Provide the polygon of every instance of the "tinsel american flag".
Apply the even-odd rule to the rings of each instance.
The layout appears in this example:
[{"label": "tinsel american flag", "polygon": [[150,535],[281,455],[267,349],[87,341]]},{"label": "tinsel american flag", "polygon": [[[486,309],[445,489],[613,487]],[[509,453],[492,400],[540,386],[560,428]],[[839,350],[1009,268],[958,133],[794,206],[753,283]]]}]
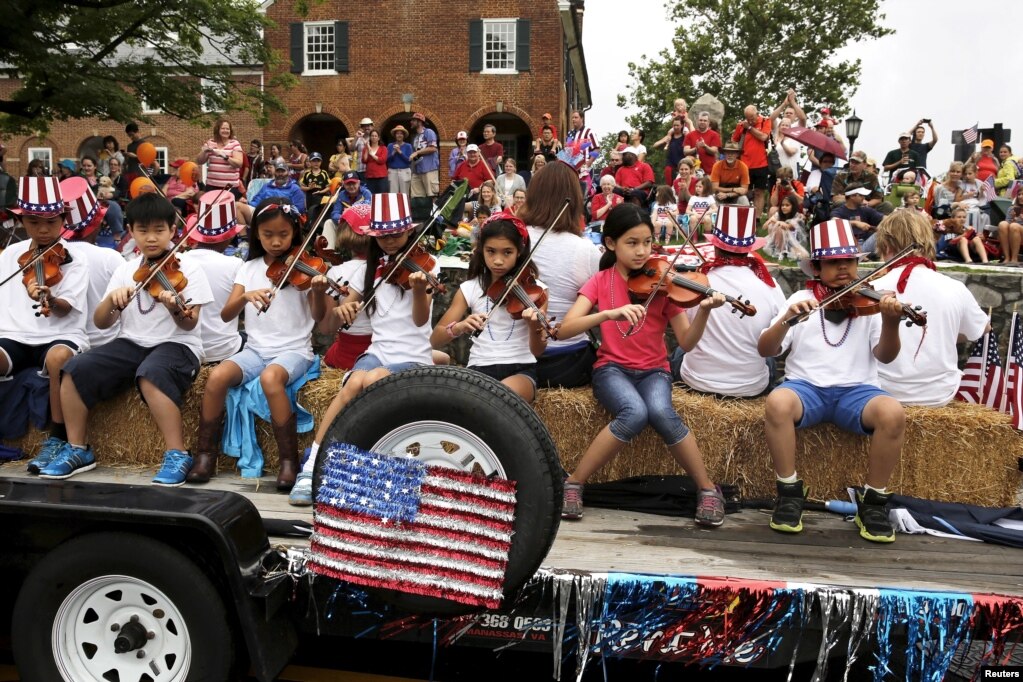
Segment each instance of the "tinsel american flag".
[{"label": "tinsel american flag", "polygon": [[349,444],[335,442],[320,455],[326,457],[317,493],[309,567],[316,573],[352,583],[451,600],[475,606],[496,608],[501,601],[515,513],[515,482],[476,475],[444,467],[428,465],[414,459],[367,452]]}]

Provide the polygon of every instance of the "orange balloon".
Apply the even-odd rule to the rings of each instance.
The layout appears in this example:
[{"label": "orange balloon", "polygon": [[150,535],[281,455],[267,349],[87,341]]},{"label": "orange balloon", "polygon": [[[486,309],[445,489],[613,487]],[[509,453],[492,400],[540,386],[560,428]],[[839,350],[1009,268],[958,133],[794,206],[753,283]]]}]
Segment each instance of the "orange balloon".
[{"label": "orange balloon", "polygon": [[129,196],[133,199],[142,194],[156,191],[157,189],[154,183],[148,178],[143,176],[135,178],[131,183],[129,189]]},{"label": "orange balloon", "polygon": [[197,181],[199,177],[198,171],[198,167],[194,162],[188,161],[180,166],[178,170],[178,177],[185,185],[190,185]]},{"label": "orange balloon", "polygon": [[148,142],[143,142],[136,148],[136,154],[139,161],[143,166],[149,166],[155,162],[157,154],[157,151],[154,145]]}]

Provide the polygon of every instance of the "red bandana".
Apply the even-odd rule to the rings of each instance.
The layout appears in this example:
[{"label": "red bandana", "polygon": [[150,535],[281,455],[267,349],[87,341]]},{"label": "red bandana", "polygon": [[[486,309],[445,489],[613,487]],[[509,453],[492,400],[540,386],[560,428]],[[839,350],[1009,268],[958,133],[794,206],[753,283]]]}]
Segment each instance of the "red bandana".
[{"label": "red bandana", "polygon": [[932,270],[936,270],[935,264],[929,259],[919,256],[907,256],[900,259],[890,267],[894,268],[901,266],[906,266],[900,275],[897,284],[897,293],[904,293],[912,270],[916,265],[922,265]]},{"label": "red bandana", "polygon": [[[818,279],[809,279],[806,288],[812,292],[815,298],[818,303],[840,290],[834,289],[825,285]],[[857,316],[857,312],[855,308],[850,308],[844,311],[838,311],[846,313],[845,317],[853,317]],[[827,309],[826,314],[836,312]]]},{"label": "red bandana", "polygon": [[763,260],[755,255],[748,257],[744,256],[740,257],[726,257],[711,259],[704,263],[700,268],[700,272],[704,274],[715,268],[725,266],[734,266],[749,267],[761,281],[773,288],[776,287],[776,283],[769,272]]}]

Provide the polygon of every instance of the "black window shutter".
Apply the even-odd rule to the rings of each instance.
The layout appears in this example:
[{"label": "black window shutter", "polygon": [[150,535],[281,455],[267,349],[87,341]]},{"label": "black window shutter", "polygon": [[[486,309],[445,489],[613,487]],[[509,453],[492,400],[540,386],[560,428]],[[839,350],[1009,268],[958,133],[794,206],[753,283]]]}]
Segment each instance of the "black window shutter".
[{"label": "black window shutter", "polygon": [[334,25],[335,53],[335,70],[340,73],[348,73],[350,69],[349,66],[349,22],[340,21],[336,21]]},{"label": "black window shutter", "polygon": [[483,69],[483,20],[471,20],[469,23],[469,72],[481,72]]},{"label": "black window shutter", "polygon": [[305,43],[304,26],[301,22],[290,23],[290,33],[291,39],[290,43],[291,73],[301,74],[304,70],[304,61]]},{"label": "black window shutter", "polygon": [[530,20],[526,19],[520,19],[517,21],[516,36],[516,71],[530,71]]}]

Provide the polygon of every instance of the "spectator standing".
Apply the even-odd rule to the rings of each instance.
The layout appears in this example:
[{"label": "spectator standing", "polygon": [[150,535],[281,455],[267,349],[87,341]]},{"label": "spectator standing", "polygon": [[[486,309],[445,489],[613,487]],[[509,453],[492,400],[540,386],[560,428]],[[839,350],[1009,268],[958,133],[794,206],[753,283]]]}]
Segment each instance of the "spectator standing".
[{"label": "spectator standing", "polygon": [[792,120],[787,117],[783,117],[779,121],[774,133],[774,146],[778,154],[779,160],[781,167],[788,167],[792,172],[794,177],[799,176],[799,164],[801,152],[801,145],[793,139],[783,134],[792,127]]},{"label": "spectator standing", "polygon": [[[919,160],[920,167],[926,168],[929,151],[933,149],[937,142],[938,138],[938,134],[933,124],[930,119],[921,119],[911,128],[913,136],[910,145],[910,149],[916,152]],[[931,140],[928,142],[924,142],[926,131],[923,124],[929,126],[931,134]]]},{"label": "spectator standing", "polygon": [[776,129],[780,124],[782,119],[788,118],[791,125],[798,125],[802,127],[807,127],[808,118],[797,102],[795,89],[790,88],[787,92],[786,96],[782,101],[768,116]]},{"label": "spectator standing", "polygon": [[370,117],[365,117],[359,121],[359,130],[357,130],[354,138],[349,139],[349,145],[354,151],[355,169],[359,176],[361,184],[365,184],[366,178],[365,172],[366,168],[363,158],[363,150],[368,142],[370,132],[373,127],[373,121]]},{"label": "spectator standing", "polygon": [[996,175],[1001,165],[999,159],[994,156],[994,141],[990,139],[983,139],[981,146],[981,150],[972,154],[968,161],[974,163],[977,169],[977,178],[982,182],[986,182],[989,177]]},{"label": "spectator standing", "polygon": [[366,186],[372,194],[386,193],[388,189],[387,177],[388,173],[387,164],[387,147],[381,144],[379,130],[372,128],[368,136],[367,143],[362,150],[362,160],[365,167]]},{"label": "spectator standing", "polygon": [[270,146],[270,154],[267,160],[271,165],[271,171],[277,163],[286,163],[286,159],[283,157],[281,145],[273,142]]},{"label": "spectator standing", "polygon": [[98,170],[101,175],[109,175],[109,161],[116,158],[123,167],[124,156],[119,149],[119,143],[115,137],[108,135],[103,138],[103,148],[98,155]]},{"label": "spectator standing", "polygon": [[448,161],[449,167],[449,177],[453,177],[458,165],[466,160],[466,148],[468,145],[468,136],[466,131],[459,131],[456,136],[456,145],[450,152]]},{"label": "spectator standing", "polygon": [[314,224],[322,208],[321,204],[323,197],[329,194],[330,175],[322,167],[322,155],[318,152],[313,152],[309,157],[309,167],[302,175],[299,186],[305,192],[307,211],[310,223]]},{"label": "spectator standing", "polygon": [[124,163],[123,172],[129,185],[137,177],[141,175],[140,165],[138,160],[137,153],[138,146],[144,141],[144,137],[140,133],[138,123],[132,122],[125,126],[125,132],[128,136],[130,140],[124,152]]},{"label": "spectator standing", "polygon": [[239,184],[244,152],[238,140],[234,138],[232,125],[224,118],[217,120],[213,128],[213,136],[205,143],[196,159],[196,163],[200,165],[208,164],[206,179],[207,190],[228,189],[237,200],[241,198],[242,194]]},{"label": "spectator standing", "polygon": [[335,153],[329,158],[327,170],[331,177],[341,179],[345,173],[351,170],[351,150],[346,138],[340,137],[336,141]]},{"label": "spectator standing", "polygon": [[882,162],[883,169],[888,172],[893,179],[900,170],[916,168],[921,165],[920,159],[918,153],[910,148],[911,137],[909,133],[900,133],[898,140],[899,147],[889,151]]},{"label": "spectator standing", "polygon": [[488,122],[483,129],[483,143],[479,145],[481,156],[495,177],[500,171],[504,156],[504,149],[502,144],[496,141],[496,127]]},{"label": "spectator standing", "polygon": [[253,178],[259,177],[264,167],[265,161],[263,155],[263,149],[261,140],[256,139],[251,140],[248,152],[246,156],[247,162],[245,171],[242,175],[242,183],[247,187]]},{"label": "spectator standing", "polygon": [[584,114],[578,110],[574,110],[570,117],[571,128],[566,135],[565,147],[573,146],[577,148],[582,157],[576,164],[575,168],[578,174],[581,190],[585,199],[588,193],[590,182],[590,172],[592,163],[600,154],[599,146],[595,136],[591,129],[585,126]]},{"label": "spectator standing", "polygon": [[[412,161],[412,177],[411,196],[413,200],[420,198],[433,198],[439,194],[439,145],[436,133],[426,125],[426,116],[420,112],[415,112],[410,123],[412,128],[413,136],[412,144],[413,150],[411,157]],[[413,211],[415,212],[415,201],[413,201]]]},{"label": "spectator standing", "polygon": [[394,142],[388,145],[387,152],[388,184],[390,193],[400,193],[408,195],[411,190],[411,165],[412,145],[405,141],[408,136],[408,131],[403,125],[396,125],[391,132]]},{"label": "spectator standing", "polygon": [[513,201],[514,194],[518,189],[525,190],[526,186],[525,180],[517,172],[517,164],[513,158],[509,158],[504,161],[504,172],[496,178],[496,187],[498,196],[500,197],[505,208],[510,208]]},{"label": "spectator standing", "polygon": [[666,145],[666,150],[664,170],[664,180],[665,184],[671,185],[676,177],[678,164],[684,156],[684,147],[683,120],[679,118],[674,118],[671,129],[665,137],[655,142],[650,148],[656,149]]},{"label": "spectator standing", "polygon": [[690,157],[695,161],[699,161],[699,167],[705,174],[709,174],[718,160],[718,156],[721,145],[721,139],[719,133],[711,128],[711,120],[708,112],[702,112],[697,116],[696,128],[684,137],[683,154]]},{"label": "spectator standing", "polygon": [[296,139],[289,142],[289,155],[287,162],[291,179],[297,182],[300,178],[302,173],[306,170],[308,158],[307,151],[304,145],[301,141]]},{"label": "spectator standing", "polygon": [[767,154],[767,145],[772,128],[771,119],[760,115],[754,105],[748,105],[744,110],[744,118],[738,122],[731,138],[733,142],[737,142],[741,148],[741,159],[748,169],[750,183],[753,189],[753,205],[757,219],[763,211],[769,185],[770,177]]}]

